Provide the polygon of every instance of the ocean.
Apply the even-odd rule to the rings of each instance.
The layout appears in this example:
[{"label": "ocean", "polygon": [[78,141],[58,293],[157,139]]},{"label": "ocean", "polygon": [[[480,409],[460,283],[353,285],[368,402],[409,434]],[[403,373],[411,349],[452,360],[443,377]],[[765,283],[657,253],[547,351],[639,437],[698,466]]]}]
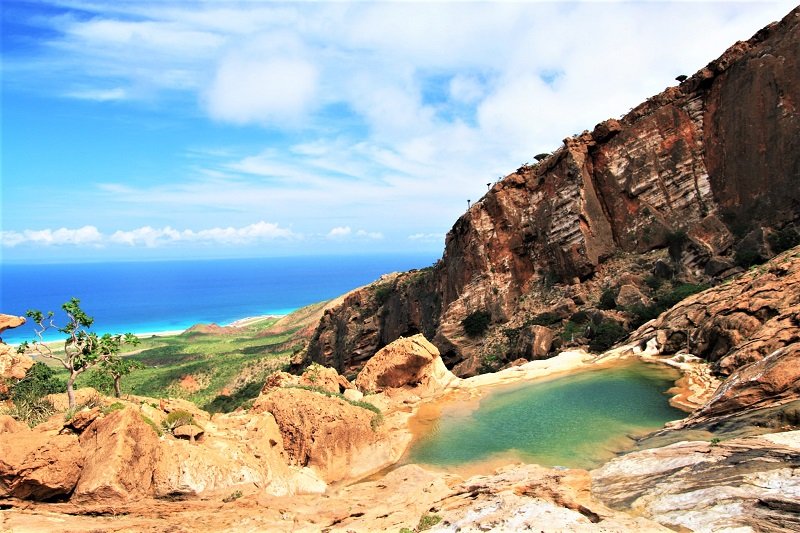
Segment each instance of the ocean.
[{"label": "ocean", "polygon": [[[95,318],[93,330],[99,333],[151,333],[185,329],[197,323],[225,324],[245,317],[269,314],[286,314],[300,307],[333,298],[378,279],[382,274],[430,266],[439,258],[428,255],[373,255],[177,261],[22,265],[8,264],[0,266],[0,313],[22,315],[29,309],[56,312],[57,325],[62,325],[64,316],[60,305],[74,297],[80,298],[83,310]],[[13,344],[34,338],[33,326],[29,323],[1,334],[5,343]],[[63,336],[56,332],[46,340],[58,340]]]}]

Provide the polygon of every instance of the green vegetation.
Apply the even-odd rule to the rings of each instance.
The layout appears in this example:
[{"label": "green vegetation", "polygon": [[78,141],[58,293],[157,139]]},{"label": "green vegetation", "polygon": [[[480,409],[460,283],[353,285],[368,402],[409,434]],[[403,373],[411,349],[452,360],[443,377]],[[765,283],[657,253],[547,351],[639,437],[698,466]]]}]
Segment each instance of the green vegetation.
[{"label": "green vegetation", "polygon": [[767,238],[770,247],[775,254],[783,252],[800,244],[800,232],[795,228],[790,226],[780,230],[769,234]]},{"label": "green vegetation", "polygon": [[589,349],[594,352],[602,352],[607,350],[619,341],[623,339],[627,334],[623,326],[620,322],[613,320],[605,320],[597,325],[592,327],[592,336],[589,345]]},{"label": "green vegetation", "polygon": [[44,397],[50,394],[62,392],[66,389],[64,381],[56,377],[55,372],[42,362],[35,362],[27,371],[25,377],[15,382],[7,382],[9,389],[9,398],[13,401],[13,405],[0,411],[0,413],[8,415],[19,421],[26,423],[32,427],[42,422],[51,416],[55,411],[51,402]]},{"label": "green vegetation", "polygon": [[669,254],[672,260],[677,263],[681,258],[685,244],[688,242],[688,234],[683,229],[677,229],[677,230],[666,233],[666,238]]},{"label": "green vegetation", "polygon": [[190,425],[194,425],[199,427],[191,413],[183,410],[176,410],[167,414],[166,418],[162,422],[162,429],[168,432],[171,433],[178,427]]},{"label": "green vegetation", "polygon": [[536,325],[549,326],[557,323],[561,321],[560,316],[555,313],[549,312],[545,312],[534,316],[526,321],[525,326]]},{"label": "green vegetation", "polygon": [[[53,320],[54,314],[51,310],[46,315],[38,310],[29,310],[26,314],[35,324],[34,328],[37,339],[31,342],[23,342],[18,349],[19,353],[31,352],[42,357],[59,362],[68,373],[66,387],[70,409],[75,407],[74,385],[77,377],[86,370],[103,362],[116,359],[123,345],[138,345],[138,338],[129,333],[122,335],[105,334],[99,337],[96,333],[89,331],[94,320],[81,309],[79,299],[73,298],[61,306],[67,317],[67,323],[62,327],[56,327]],[[61,351],[55,351],[43,341],[44,333],[53,328],[67,336]]]},{"label": "green vegetation", "polygon": [[441,515],[435,514],[429,514],[427,513],[422,515],[416,528],[416,531],[419,532],[427,530],[438,524],[442,519]]},{"label": "green vegetation", "polygon": [[608,287],[603,290],[599,299],[598,308],[604,310],[609,310],[617,308],[616,296],[615,292],[612,288]]},{"label": "green vegetation", "polygon": [[477,337],[483,335],[489,327],[491,320],[491,313],[484,310],[479,310],[471,313],[465,318],[461,322],[463,328],[466,334],[471,337]]},{"label": "green vegetation", "polygon": [[285,388],[295,388],[309,391],[321,394],[328,397],[337,398],[348,403],[353,406],[368,410],[374,413],[370,423],[371,427],[375,432],[383,422],[383,416],[381,410],[371,403],[361,400],[348,400],[343,394],[326,390],[319,387],[299,385],[292,385]]},{"label": "green vegetation", "polygon": [[376,286],[374,293],[377,304],[380,306],[384,305],[394,291],[394,286],[390,283],[385,283]]},{"label": "green vegetation", "polygon": [[[276,323],[276,319],[266,319],[242,329],[241,334],[229,335],[189,333],[173,336],[142,339],[137,352],[123,358],[140,364],[145,367],[130,374],[121,382],[121,393],[133,394],[158,398],[167,396],[187,399],[213,412],[230,412],[258,395],[265,378],[271,372],[285,368],[296,344],[294,335],[299,328],[293,327],[272,335],[265,335],[264,329]],[[93,385],[90,374],[78,381],[79,386]],[[226,389],[233,391],[227,394],[221,394]]]},{"label": "green vegetation", "polygon": [[657,294],[650,305],[637,304],[627,308],[626,311],[632,315],[631,326],[637,327],[657,317],[662,313],[686,298],[692,295],[707,289],[709,286],[705,284],[698,284],[680,283],[682,284],[672,285],[668,291],[663,291]]},{"label": "green vegetation", "polygon": [[244,495],[243,494],[240,490],[236,490],[228,496],[222,499],[223,502],[228,503],[240,498]]}]

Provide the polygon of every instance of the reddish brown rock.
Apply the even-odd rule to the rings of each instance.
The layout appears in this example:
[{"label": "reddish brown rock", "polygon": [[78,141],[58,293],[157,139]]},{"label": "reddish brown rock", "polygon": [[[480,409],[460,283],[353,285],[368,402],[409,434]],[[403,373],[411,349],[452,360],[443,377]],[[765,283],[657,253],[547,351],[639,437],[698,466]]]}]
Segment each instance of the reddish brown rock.
[{"label": "reddish brown rock", "polygon": [[73,491],[79,478],[84,461],[78,442],[77,436],[67,434],[59,435],[41,431],[19,431],[0,434],[0,497],[11,496],[22,499],[47,500],[66,497]]},{"label": "reddish brown rock", "polygon": [[132,408],[115,411],[102,419],[98,419],[80,435],[80,444],[85,464],[72,499],[75,503],[88,502],[123,502],[151,495],[153,491],[153,475],[159,452],[159,440],[153,428],[146,423],[139,412]]},{"label": "reddish brown rock", "polygon": [[[28,370],[33,365],[33,361],[28,355],[20,354],[0,340],[0,395],[7,394],[8,390],[6,380],[18,380],[24,378]],[[11,315],[0,314],[0,334],[8,329],[15,328],[20,326],[25,323],[25,318]]]},{"label": "reddish brown rock", "polygon": [[79,433],[83,431],[101,415],[100,408],[94,408],[92,409],[86,409],[76,412],[72,417],[64,426],[67,427]]},{"label": "reddish brown rock", "polygon": [[283,447],[293,465],[314,468],[326,482],[357,478],[388,464],[393,453],[380,430],[380,416],[368,409],[352,405],[344,400],[307,390],[294,388],[275,388],[258,397],[254,403],[252,412],[259,413],[268,412],[273,415],[282,435]]},{"label": "reddish brown rock", "polygon": [[[795,9],[780,22],[760,31],[748,41],[735,44],[720,57],[682,83],[648,99],[625,116],[599,124],[594,130],[565,140],[564,145],[538,165],[524,166],[500,181],[457,220],[447,235],[443,259],[430,269],[389,276],[372,285],[348,294],[342,303],[326,311],[310,343],[307,358],[345,373],[358,371],[379,348],[400,337],[420,333],[431,339],[447,366],[463,376],[476,369],[481,340],[466,336],[460,323],[473,311],[489,312],[492,324],[501,324],[521,311],[522,301],[536,287],[577,279],[588,285],[604,263],[618,254],[640,254],[672,244],[680,263],[668,269],[693,278],[711,277],[730,270],[723,267],[746,238],[763,249],[763,228],[781,228],[800,219],[800,114],[791,96],[800,93],[800,61],[795,51],[800,47],[800,10]],[[595,286],[587,301],[600,295]],[[704,266],[716,262],[704,274]]]},{"label": "reddish brown rock", "polygon": [[531,357],[534,359],[539,359],[544,358],[550,353],[554,338],[554,332],[548,327],[538,325],[532,327],[533,341],[531,351]]}]

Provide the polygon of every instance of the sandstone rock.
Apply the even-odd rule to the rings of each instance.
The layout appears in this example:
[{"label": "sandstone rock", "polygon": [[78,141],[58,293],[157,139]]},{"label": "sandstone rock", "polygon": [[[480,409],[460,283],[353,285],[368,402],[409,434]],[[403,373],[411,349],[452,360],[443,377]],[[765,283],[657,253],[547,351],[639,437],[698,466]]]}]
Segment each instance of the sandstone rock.
[{"label": "sandstone rock", "polygon": [[796,495],[800,493],[800,478],[796,475],[800,464],[800,432],[794,431],[772,440],[767,436],[723,441],[716,445],[705,442],[683,442],[661,448],[634,452],[613,460],[591,473],[593,493],[612,508],[632,511],[674,529],[684,528],[695,531],[785,531],[796,530],[800,524],[796,510],[797,504]]},{"label": "sandstone rock", "polygon": [[648,305],[650,301],[639,289],[639,288],[633,285],[626,284],[621,286],[618,294],[616,298],[617,305],[624,308],[636,305]]},{"label": "sandstone rock", "polygon": [[[75,390],[75,402],[78,406],[86,404],[99,403],[104,404],[109,403],[98,391],[91,387],[82,387]],[[58,393],[54,394],[50,394],[44,397],[54,406],[56,411],[62,412],[67,410],[69,406],[68,398],[66,393]]]},{"label": "sandstone rock", "polygon": [[19,431],[0,434],[0,497],[11,496],[23,499],[48,500],[67,497],[76,486],[83,464],[83,459],[76,435],[55,435],[49,432],[35,431]]},{"label": "sandstone rock", "polygon": [[307,466],[313,468],[328,482],[356,478],[373,471],[397,459],[381,431],[379,415],[367,409],[354,406],[339,398],[325,396],[319,393],[302,389],[273,389],[257,398],[251,411],[256,413],[269,412],[274,416],[281,433],[283,445],[292,464],[303,467]]},{"label": "sandstone rock", "polygon": [[246,414],[233,413],[214,418],[219,430],[205,434],[202,445],[195,445],[185,441],[166,439],[160,442],[161,449],[153,476],[155,497],[192,496],[211,491],[230,490],[237,487],[254,486],[268,494],[281,495],[294,491],[282,444],[282,438],[274,419],[270,414]]},{"label": "sandstone rock", "polygon": [[684,300],[652,322],[637,330],[630,338],[641,343],[654,339],[659,353],[667,354],[685,351],[716,363],[717,370],[727,377],[709,403],[694,418],[720,415],[743,409],[755,408],[800,398],[799,374],[797,370],[800,347],[800,323],[796,318],[800,310],[800,259],[800,249],[796,248],[778,256],[763,266],[726,283]]},{"label": "sandstone rock", "polygon": [[64,426],[70,428],[79,433],[83,431],[96,419],[101,415],[100,408],[94,408],[92,409],[86,409],[76,412],[69,421]]},{"label": "sandstone rock", "polygon": [[554,333],[550,328],[540,325],[536,325],[531,328],[533,335],[533,341],[530,354],[532,359],[536,359],[545,358],[549,353],[553,343],[554,337]]},{"label": "sandstone rock", "polygon": [[357,389],[351,388],[353,389],[346,389],[343,394],[344,398],[349,401],[359,401],[364,398],[364,394]]},{"label": "sandstone rock", "polygon": [[131,407],[111,413],[102,419],[98,419],[80,435],[80,444],[85,464],[72,499],[75,503],[90,502],[123,502],[153,494],[153,475],[159,452],[159,439],[153,429],[145,423],[139,412]]},{"label": "sandstone rock", "polygon": [[[422,332],[439,350],[443,361],[461,377],[477,369],[475,341],[461,333],[460,322],[472,311],[487,310],[495,317],[511,317],[524,311],[522,301],[534,289],[579,278],[585,284],[616,254],[639,254],[668,247],[669,236],[685,232],[680,264],[656,263],[656,275],[666,280],[685,272],[702,277],[705,264],[713,255],[731,256],[741,240],[722,221],[734,220],[745,229],[782,227],[797,220],[800,191],[796,178],[800,164],[800,119],[786,95],[800,93],[800,64],[795,53],[800,43],[796,10],[774,27],[730,48],[713,66],[701,70],[679,87],[671,87],[641,103],[623,118],[598,125],[594,132],[576,135],[540,164],[515,171],[500,181],[456,221],[446,237],[443,259],[430,269],[395,276],[352,293],[323,317],[309,345],[307,358],[343,372],[358,371],[379,348],[402,336]],[[594,286],[586,301],[593,301],[600,293]]]},{"label": "sandstone rock", "polygon": [[340,379],[341,377],[335,369],[329,367],[325,367],[318,364],[312,364],[304,371],[299,381],[299,385],[314,387],[334,393],[340,393]]},{"label": "sandstone rock", "polygon": [[172,432],[173,436],[177,438],[184,439],[194,442],[196,438],[200,436],[204,433],[203,429],[196,425],[192,424],[187,424],[180,426],[176,427]]},{"label": "sandstone rock", "polygon": [[12,433],[27,430],[27,426],[23,423],[16,420],[9,415],[4,414],[0,414],[0,434],[7,433]]},{"label": "sandstone rock", "polygon": [[[28,355],[20,354],[0,340],[0,394],[7,394],[8,390],[5,380],[18,380],[24,378],[28,370],[33,365],[33,361]],[[0,333],[8,329],[18,327],[25,323],[25,318],[11,315],[0,314]]]},{"label": "sandstone rock", "polygon": [[23,325],[27,320],[23,317],[17,316],[4,314],[0,314],[0,334],[9,329],[15,328]]},{"label": "sandstone rock", "polygon": [[411,337],[399,339],[383,348],[367,363],[358,376],[355,383],[358,388],[363,391],[374,392],[392,388],[398,388],[408,386],[420,386],[425,389],[432,389],[439,388],[453,379],[452,375],[443,365],[437,349],[420,334]]},{"label": "sandstone rock", "polygon": [[273,388],[291,386],[300,384],[300,380],[299,376],[296,376],[283,371],[276,371],[269,375],[266,380],[261,392],[264,393]]}]

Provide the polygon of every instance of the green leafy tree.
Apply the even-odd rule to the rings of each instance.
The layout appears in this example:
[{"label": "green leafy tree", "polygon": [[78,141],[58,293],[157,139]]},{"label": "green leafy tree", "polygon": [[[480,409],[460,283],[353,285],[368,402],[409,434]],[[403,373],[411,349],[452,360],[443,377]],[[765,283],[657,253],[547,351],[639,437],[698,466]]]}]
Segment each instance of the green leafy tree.
[{"label": "green leafy tree", "polygon": [[[86,370],[106,361],[117,358],[124,344],[138,344],[138,338],[130,333],[113,335],[105,334],[101,336],[89,331],[94,320],[81,309],[79,299],[73,298],[61,306],[67,317],[66,325],[60,327],[55,324],[52,310],[45,314],[38,310],[29,310],[26,314],[35,324],[36,340],[22,343],[17,350],[21,353],[30,352],[59,362],[69,373],[66,386],[70,409],[75,407],[74,383],[77,377]],[[66,335],[62,351],[55,351],[44,340],[44,333],[53,328]]]},{"label": "green leafy tree", "polygon": [[120,386],[121,378],[136,370],[145,368],[145,365],[138,361],[128,358],[114,357],[104,360],[100,365],[99,370],[109,376],[113,381],[113,389],[115,397],[119,398],[121,395],[121,390]]}]

